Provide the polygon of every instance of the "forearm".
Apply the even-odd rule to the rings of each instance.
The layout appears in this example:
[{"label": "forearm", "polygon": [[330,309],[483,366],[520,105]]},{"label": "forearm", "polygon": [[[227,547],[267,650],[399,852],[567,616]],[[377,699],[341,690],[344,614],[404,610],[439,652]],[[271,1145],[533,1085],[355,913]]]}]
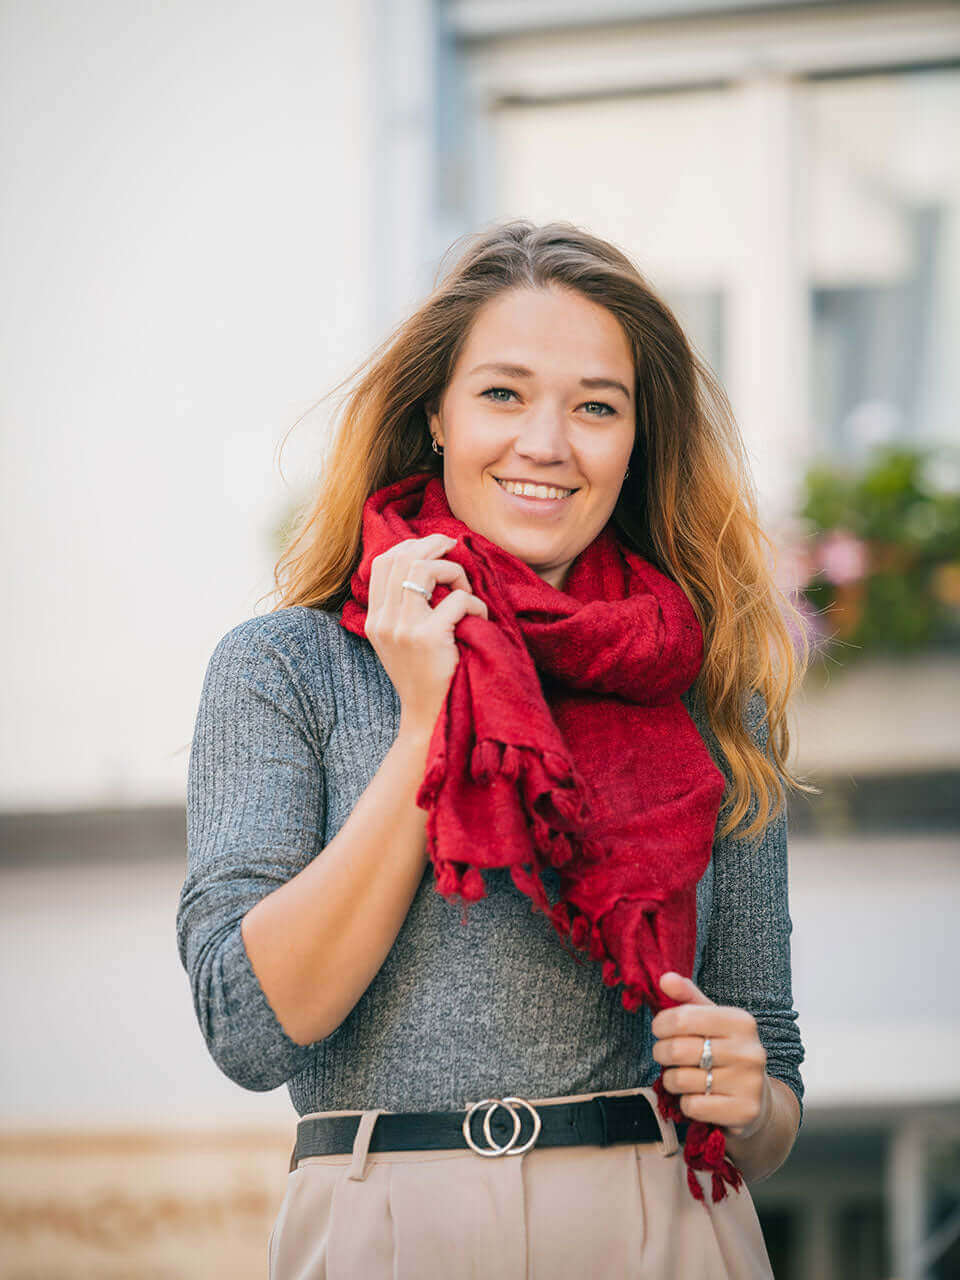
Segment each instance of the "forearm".
[{"label": "forearm", "polygon": [[331,1034],[351,1011],[381,967],[403,923],[429,860],[425,842],[426,812],[416,806],[415,797],[425,769],[429,738],[424,734],[401,732],[340,831],[310,864],[251,908],[242,919],[241,931],[251,965],[279,1022],[294,1041],[304,1046]]},{"label": "forearm", "polygon": [[726,1135],[726,1152],[742,1174],[747,1184],[771,1176],[786,1160],[795,1142],[800,1123],[800,1113],[798,1101],[792,1089],[778,1078],[766,1075],[767,1082],[765,1116],[756,1131],[747,1137],[737,1136],[728,1131]]}]

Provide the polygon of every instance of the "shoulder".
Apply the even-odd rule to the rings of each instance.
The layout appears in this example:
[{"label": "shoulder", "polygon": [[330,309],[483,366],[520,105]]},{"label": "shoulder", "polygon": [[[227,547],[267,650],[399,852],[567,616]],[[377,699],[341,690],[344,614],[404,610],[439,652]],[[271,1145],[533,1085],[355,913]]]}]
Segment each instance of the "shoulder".
[{"label": "shoulder", "polygon": [[246,656],[250,661],[268,663],[282,657],[296,663],[316,662],[330,645],[335,643],[343,630],[334,616],[324,611],[303,605],[293,605],[263,614],[252,616],[236,624],[218,640],[211,661],[222,658]]},{"label": "shoulder", "polygon": [[342,666],[342,639],[346,634],[334,615],[300,604],[245,618],[221,636],[209,657],[204,683],[207,695],[237,696],[240,689],[269,691],[283,702],[296,693],[312,701],[322,700]]},{"label": "shoulder", "polygon": [[393,688],[369,640],[342,627],[338,613],[303,605],[294,605],[248,618],[234,626],[219,640],[209,662],[207,681],[252,684],[277,690],[281,687],[299,694],[301,702],[315,703],[328,715],[344,702],[381,701]]}]

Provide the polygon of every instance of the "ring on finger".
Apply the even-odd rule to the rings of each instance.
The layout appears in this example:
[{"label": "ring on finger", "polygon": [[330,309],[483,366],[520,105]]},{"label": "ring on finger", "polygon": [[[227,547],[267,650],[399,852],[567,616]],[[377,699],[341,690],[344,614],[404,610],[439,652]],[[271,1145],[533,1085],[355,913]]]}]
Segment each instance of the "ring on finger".
[{"label": "ring on finger", "polygon": [[432,591],[408,579],[404,579],[401,584],[401,590],[406,589],[414,590],[422,595],[425,599],[429,600],[432,593]]},{"label": "ring on finger", "polygon": [[701,1069],[709,1069],[713,1064],[712,1043],[710,1037],[705,1037],[703,1043],[701,1056],[698,1064]]}]

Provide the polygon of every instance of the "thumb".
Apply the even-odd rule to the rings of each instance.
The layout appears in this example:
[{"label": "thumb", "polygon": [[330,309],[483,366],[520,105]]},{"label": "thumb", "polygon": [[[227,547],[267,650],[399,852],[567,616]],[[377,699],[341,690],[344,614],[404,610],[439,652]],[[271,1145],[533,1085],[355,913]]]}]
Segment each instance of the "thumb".
[{"label": "thumb", "polygon": [[701,991],[691,979],[672,971],[668,971],[661,975],[660,982],[661,989],[671,998],[679,1002],[706,1005],[711,1005],[715,1003]]}]

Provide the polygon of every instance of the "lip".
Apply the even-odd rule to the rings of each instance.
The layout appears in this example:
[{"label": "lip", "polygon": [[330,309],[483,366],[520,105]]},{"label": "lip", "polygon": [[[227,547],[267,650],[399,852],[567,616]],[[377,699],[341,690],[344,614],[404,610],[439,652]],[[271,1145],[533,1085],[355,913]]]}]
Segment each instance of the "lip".
[{"label": "lip", "polygon": [[508,491],[494,478],[494,482],[499,493],[507,504],[517,511],[543,518],[555,517],[571,500],[577,490],[563,498],[548,499],[527,497],[514,494]]}]

